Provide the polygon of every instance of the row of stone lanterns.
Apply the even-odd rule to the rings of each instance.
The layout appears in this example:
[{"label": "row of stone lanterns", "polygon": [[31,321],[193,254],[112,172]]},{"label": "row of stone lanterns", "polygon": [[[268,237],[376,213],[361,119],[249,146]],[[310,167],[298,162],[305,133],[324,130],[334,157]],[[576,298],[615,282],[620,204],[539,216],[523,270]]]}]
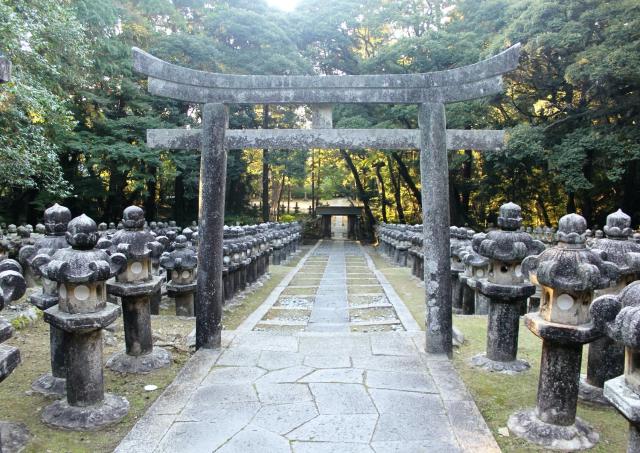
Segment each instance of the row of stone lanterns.
[{"label": "row of stone lanterns", "polygon": [[[33,280],[41,281],[42,291],[32,294],[30,301],[44,312],[45,321],[50,324],[51,354],[51,372],[37,379],[31,387],[37,392],[63,398],[43,409],[42,422],[54,427],[73,430],[91,430],[117,422],[128,412],[128,402],[124,398],[104,393],[101,331],[123,313],[126,350],[108,359],[107,366],[120,373],[147,373],[170,364],[171,356],[167,351],[154,346],[151,325],[151,297],[158,294],[165,274],[167,278],[166,292],[175,299],[177,314],[193,316],[196,293],[197,257],[197,225],[182,230],[173,223],[146,225],[142,209],[134,206],[125,209],[119,226],[102,224],[100,229],[93,220],[83,215],[72,220],[70,211],[64,207],[55,205],[45,211],[43,235],[30,244],[23,246],[19,254],[20,260],[32,271]],[[284,262],[297,248],[301,230],[298,223],[233,227],[241,240],[233,242],[233,250],[238,253],[243,276],[234,287],[234,291],[254,282],[268,270],[269,257],[274,246],[281,250],[279,261]],[[18,262],[7,259],[0,266],[0,285],[4,291],[3,302],[20,297],[26,285],[23,269]],[[17,350],[2,347],[7,375],[18,362]],[[11,292],[7,289],[11,275],[18,279]],[[8,330],[3,327],[3,340],[9,337]]]},{"label": "row of stone lanterns", "polygon": [[[466,267],[457,277],[488,299],[489,323],[487,335],[487,353],[473,358],[474,365],[493,371],[512,373],[528,370],[526,362],[516,359],[519,317],[522,312],[531,311],[525,315],[525,325],[543,341],[537,403],[535,409],[519,411],[509,418],[508,427],[513,434],[547,448],[567,450],[590,448],[598,441],[598,434],[588,424],[576,417],[578,397],[590,402],[612,403],[630,423],[629,452],[640,451],[640,317],[640,281],[632,282],[640,277],[640,251],[637,240],[630,227],[631,219],[621,211],[609,215],[603,234],[591,235],[582,216],[571,214],[561,218],[555,240],[548,238],[551,230],[532,235],[521,228],[520,207],[511,203],[501,206],[498,223],[501,229],[475,235],[471,249],[460,244],[461,234],[452,227],[452,234],[452,271],[459,268],[453,258],[460,255]],[[393,256],[394,245],[407,227],[382,225],[379,231],[381,247],[388,256]],[[583,344],[589,344],[587,375],[580,381]],[[523,303],[528,296],[531,300],[527,310]],[[422,245],[419,240],[411,240],[411,244]],[[451,305],[457,304],[453,293]]]},{"label": "row of stone lanterns", "polygon": [[[5,258],[0,263],[0,311],[4,308],[5,304],[19,299],[26,292],[26,283],[22,275],[22,269],[20,265],[17,261]],[[19,364],[21,360],[20,352],[17,348],[3,344],[7,340],[11,338],[13,334],[13,329],[11,325],[0,317],[0,382],[4,381],[15,369]],[[0,450],[2,445],[17,445],[21,444],[20,440],[28,437],[28,431],[24,425],[1,421],[0,422],[3,426],[0,442]]]}]

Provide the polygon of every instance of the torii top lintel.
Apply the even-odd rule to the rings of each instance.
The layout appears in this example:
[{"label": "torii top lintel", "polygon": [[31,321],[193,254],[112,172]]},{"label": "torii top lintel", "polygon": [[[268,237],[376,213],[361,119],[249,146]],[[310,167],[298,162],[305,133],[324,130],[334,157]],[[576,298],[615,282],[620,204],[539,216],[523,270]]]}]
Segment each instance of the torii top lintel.
[{"label": "torii top lintel", "polygon": [[450,103],[484,97],[502,92],[502,80],[501,75],[517,68],[521,47],[519,43],[496,55],[471,65],[444,71],[416,74],[354,75],[334,76],[287,76],[265,75],[235,75],[214,73],[181,67],[159,59],[137,48],[133,48],[134,69],[148,76],[150,93],[175,99],[197,103],[250,104],[321,104],[344,103],[374,103],[417,104],[427,102]]}]

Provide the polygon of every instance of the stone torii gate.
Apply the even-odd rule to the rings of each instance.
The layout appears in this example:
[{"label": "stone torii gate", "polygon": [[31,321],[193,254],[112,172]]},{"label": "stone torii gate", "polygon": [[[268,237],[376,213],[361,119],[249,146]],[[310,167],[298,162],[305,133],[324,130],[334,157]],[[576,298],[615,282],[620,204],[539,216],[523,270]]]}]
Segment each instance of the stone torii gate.
[{"label": "stone torii gate", "polygon": [[[448,149],[499,150],[504,142],[504,132],[497,131],[446,130],[445,104],[479,98],[500,93],[503,89],[501,75],[517,68],[521,46],[517,44],[497,55],[472,65],[445,71],[417,74],[330,76],[278,76],[217,74],[180,67],[161,60],[137,48],[133,49],[134,69],[148,76],[149,93],[194,103],[202,103],[202,128],[198,130],[148,130],[147,145],[152,148],[201,149],[199,229],[198,303],[196,307],[196,348],[218,348],[221,342],[222,295],[222,249],[226,169],[226,153],[228,149],[260,148],[294,149],[307,148],[323,148],[420,149],[420,159],[424,236],[426,316],[426,352],[451,355],[452,325],[450,263]],[[331,105],[341,103],[419,104],[419,129],[332,129]],[[248,130],[229,130],[227,104],[293,104],[312,105],[313,129],[289,130],[268,129]]]}]

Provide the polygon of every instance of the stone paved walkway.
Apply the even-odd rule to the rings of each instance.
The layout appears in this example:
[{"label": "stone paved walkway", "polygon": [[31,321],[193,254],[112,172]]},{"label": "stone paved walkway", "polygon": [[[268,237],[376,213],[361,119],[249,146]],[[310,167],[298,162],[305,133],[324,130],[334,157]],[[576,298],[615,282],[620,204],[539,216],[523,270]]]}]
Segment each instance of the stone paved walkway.
[{"label": "stone paved walkway", "polygon": [[118,447],[117,452],[260,452],[315,453],[500,451],[474,403],[448,359],[424,354],[424,337],[400,300],[358,243],[329,240],[314,248],[272,293],[262,306],[236,331],[224,332],[222,350],[201,350],[196,353],[177,377]]}]

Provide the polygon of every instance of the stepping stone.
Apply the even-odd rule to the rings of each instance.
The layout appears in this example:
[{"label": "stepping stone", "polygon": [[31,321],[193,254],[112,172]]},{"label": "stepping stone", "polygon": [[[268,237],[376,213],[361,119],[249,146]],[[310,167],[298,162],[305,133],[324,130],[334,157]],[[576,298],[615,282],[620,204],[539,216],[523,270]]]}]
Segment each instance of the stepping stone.
[{"label": "stepping stone", "polygon": [[290,352],[270,351],[262,351],[258,361],[258,367],[271,371],[295,366],[302,365],[304,358],[302,354]]},{"label": "stepping stone", "polygon": [[362,443],[347,443],[325,442],[296,442],[298,441],[292,443],[293,451],[295,453],[338,453],[336,452],[345,453],[376,453],[368,444]]},{"label": "stepping stone", "polygon": [[364,371],[350,368],[343,368],[339,369],[325,369],[317,370],[299,380],[299,382],[308,383],[334,383],[357,384],[363,384],[364,380]]},{"label": "stepping stone", "polygon": [[308,375],[314,371],[314,369],[306,366],[299,365],[291,367],[278,370],[272,371],[260,378],[257,382],[262,383],[294,383]]},{"label": "stepping stone", "polygon": [[266,371],[260,368],[254,367],[215,367],[203,381],[203,385],[220,384],[251,384],[264,375]]},{"label": "stepping stone", "polygon": [[346,355],[336,355],[332,354],[330,355],[317,355],[305,356],[303,363],[308,366],[315,368],[347,368],[351,367],[351,358]]},{"label": "stepping stone", "polygon": [[350,414],[348,415],[320,415],[312,420],[295,429],[285,436],[291,440],[310,441],[369,443],[373,434],[378,416],[373,414]]},{"label": "stepping stone", "polygon": [[301,402],[303,403],[281,404],[263,406],[252,421],[252,425],[258,426],[281,435],[284,435],[301,425],[318,416],[318,411],[314,402]]},{"label": "stepping stone", "polygon": [[380,371],[367,371],[365,380],[367,387],[374,388],[390,389],[429,393],[438,393],[433,381],[428,375],[421,373],[398,372]]},{"label": "stepping stone", "polygon": [[407,416],[412,417],[416,416],[423,417],[428,416],[432,413],[445,414],[445,409],[440,398],[437,394],[421,393],[395,390],[377,389],[370,388],[369,393],[379,413],[392,413],[399,414],[400,418]]},{"label": "stepping stone", "polygon": [[307,385],[306,384],[276,383],[257,383],[255,386],[261,403],[266,404],[286,404],[313,401],[312,396]]},{"label": "stepping stone", "polygon": [[372,441],[374,442],[385,441],[400,441],[435,440],[449,444],[455,444],[456,442],[452,428],[446,415],[444,414],[427,414],[412,417],[406,416],[400,417],[395,413],[382,413],[379,418]]},{"label": "stepping stone", "polygon": [[243,349],[228,349],[221,355],[216,364],[219,366],[243,366],[248,367],[257,365],[261,351],[257,350]]},{"label": "stepping stone", "polygon": [[388,371],[404,372],[425,373],[428,371],[426,365],[417,357],[403,357],[379,355],[381,356],[355,357],[352,358],[354,368],[369,370]]},{"label": "stepping stone", "polygon": [[325,383],[311,383],[309,386],[313,395],[319,411],[322,414],[377,414],[377,410],[363,385],[359,384]]},{"label": "stepping stone", "polygon": [[288,440],[283,437],[272,432],[257,426],[248,426],[236,435],[228,442],[216,451],[220,453],[262,453],[266,452],[273,453],[290,453],[291,451]]}]

